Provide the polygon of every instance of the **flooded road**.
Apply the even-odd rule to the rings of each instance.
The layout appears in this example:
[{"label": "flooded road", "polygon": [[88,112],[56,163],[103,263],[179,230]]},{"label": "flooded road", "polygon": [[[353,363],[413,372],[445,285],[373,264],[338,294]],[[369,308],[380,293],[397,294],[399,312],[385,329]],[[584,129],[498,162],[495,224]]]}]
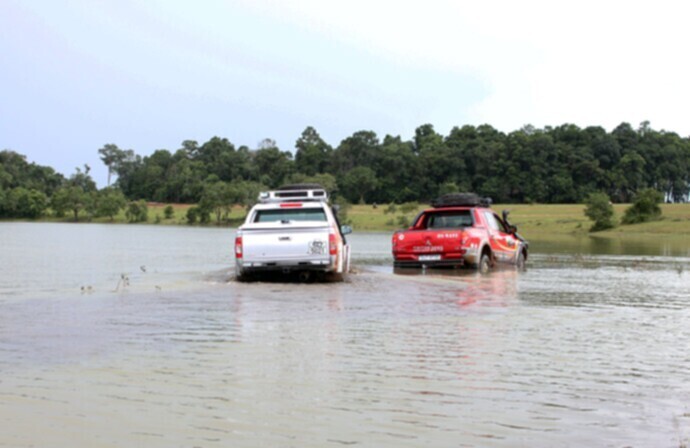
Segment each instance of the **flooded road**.
[{"label": "flooded road", "polygon": [[651,255],[533,252],[526,273],[505,268],[482,277],[470,272],[405,271],[394,274],[388,259],[388,234],[364,234],[351,237],[357,273],[341,284],[235,283],[229,273],[232,236],[229,230],[118,226],[80,226],[0,224],[1,263],[5,266],[0,283],[0,447],[221,447],[322,447],[326,446],[399,447],[554,447],[682,447],[690,441],[690,257]]}]

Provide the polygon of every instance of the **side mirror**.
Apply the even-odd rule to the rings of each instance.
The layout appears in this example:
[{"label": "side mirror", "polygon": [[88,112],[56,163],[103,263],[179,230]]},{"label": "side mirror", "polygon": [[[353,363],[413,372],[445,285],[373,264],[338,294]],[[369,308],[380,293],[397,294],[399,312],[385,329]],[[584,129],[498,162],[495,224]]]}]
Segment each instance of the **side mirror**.
[{"label": "side mirror", "polygon": [[341,228],[341,232],[343,235],[347,235],[352,233],[353,231],[352,227],[348,225],[342,225]]},{"label": "side mirror", "polygon": [[509,228],[511,234],[516,234],[518,230],[517,226],[515,225],[510,225]]}]

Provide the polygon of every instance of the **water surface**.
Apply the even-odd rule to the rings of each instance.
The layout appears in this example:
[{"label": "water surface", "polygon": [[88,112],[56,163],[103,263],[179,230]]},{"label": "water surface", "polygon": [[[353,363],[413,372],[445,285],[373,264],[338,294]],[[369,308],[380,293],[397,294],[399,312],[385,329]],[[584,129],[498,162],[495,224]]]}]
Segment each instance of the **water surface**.
[{"label": "water surface", "polygon": [[[678,447],[690,441],[690,258],[659,252],[641,254],[540,251],[536,242],[525,273],[503,268],[483,277],[468,271],[394,271],[390,266],[389,234],[354,234],[351,239],[358,273],[342,284],[236,283],[231,278],[233,232],[229,230],[140,226],[0,224],[2,274],[0,289],[0,446],[103,447],[259,447],[387,446],[482,447]],[[129,278],[129,286],[114,289],[123,273]]]}]

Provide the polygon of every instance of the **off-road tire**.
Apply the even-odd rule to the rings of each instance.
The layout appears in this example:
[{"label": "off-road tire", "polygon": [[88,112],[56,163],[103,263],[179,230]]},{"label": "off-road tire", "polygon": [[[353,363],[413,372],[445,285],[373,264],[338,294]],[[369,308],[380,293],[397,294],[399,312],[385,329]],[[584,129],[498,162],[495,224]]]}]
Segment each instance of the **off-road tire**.
[{"label": "off-road tire", "polygon": [[482,253],[482,254],[479,261],[477,265],[477,269],[480,274],[485,274],[489,273],[491,266],[491,259],[488,253]]},{"label": "off-road tire", "polygon": [[521,250],[517,257],[516,264],[517,269],[520,271],[524,271],[526,268],[526,259],[525,252]]}]

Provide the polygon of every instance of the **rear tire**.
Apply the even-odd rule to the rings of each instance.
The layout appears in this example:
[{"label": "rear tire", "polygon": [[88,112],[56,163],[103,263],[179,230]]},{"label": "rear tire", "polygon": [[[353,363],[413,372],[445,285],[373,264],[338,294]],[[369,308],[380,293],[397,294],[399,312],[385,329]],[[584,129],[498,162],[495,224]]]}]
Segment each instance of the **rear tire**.
[{"label": "rear tire", "polygon": [[481,274],[486,274],[490,271],[491,263],[490,257],[488,253],[482,253],[479,263],[477,265],[477,269],[480,273]]},{"label": "rear tire", "polygon": [[324,277],[324,281],[331,283],[340,283],[344,281],[345,277],[343,273],[342,273],[330,272],[332,273],[327,273]]},{"label": "rear tire", "polygon": [[250,281],[250,274],[249,274],[242,270],[236,267],[235,276],[236,281],[241,282],[246,282]]},{"label": "rear tire", "polygon": [[524,271],[526,268],[526,259],[525,252],[521,251],[518,255],[516,262],[517,269],[520,271]]}]

